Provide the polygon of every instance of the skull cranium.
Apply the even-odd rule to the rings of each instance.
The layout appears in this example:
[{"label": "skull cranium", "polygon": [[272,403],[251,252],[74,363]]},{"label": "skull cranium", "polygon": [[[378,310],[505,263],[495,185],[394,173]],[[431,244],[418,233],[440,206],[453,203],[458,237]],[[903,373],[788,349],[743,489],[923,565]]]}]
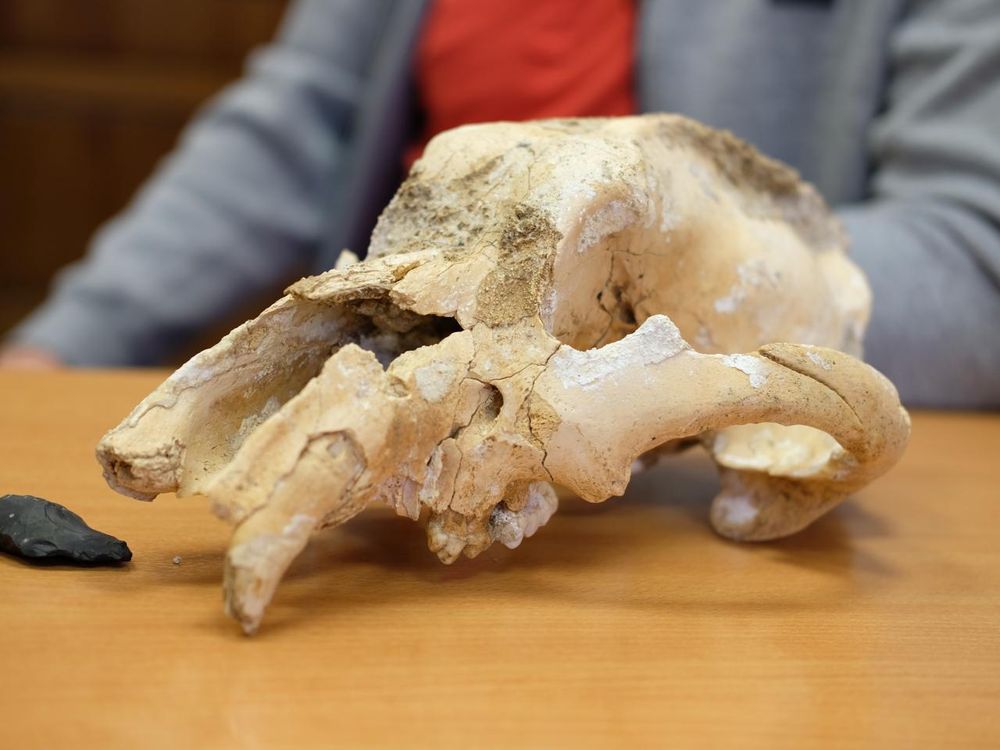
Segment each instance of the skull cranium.
[{"label": "skull cranium", "polygon": [[891,466],[905,447],[910,423],[890,382],[856,359],[870,304],[867,284],[846,256],[840,227],[813,189],[733,137],[677,116],[654,116],[469,126],[437,136],[379,220],[365,261],[296,282],[281,300],[184,365],[103,438],[97,450],[112,488],[145,500],[163,492],[208,495],[215,511],[236,525],[225,567],[226,608],[250,632],[256,629],[284,571],[315,529],[344,522],[378,499],[426,525],[430,547],[445,562],[479,553],[495,540],[514,547],[547,521],[556,507],[555,483],[592,502],[623,493],[636,458],[701,439],[720,466],[724,484],[710,515],[716,530],[735,539],[769,539],[795,532]]}]

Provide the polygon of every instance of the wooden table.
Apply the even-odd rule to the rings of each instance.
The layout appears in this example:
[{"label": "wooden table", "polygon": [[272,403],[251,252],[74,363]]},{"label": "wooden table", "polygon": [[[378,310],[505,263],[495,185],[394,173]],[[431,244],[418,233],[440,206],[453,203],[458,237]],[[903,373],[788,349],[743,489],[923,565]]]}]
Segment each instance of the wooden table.
[{"label": "wooden table", "polygon": [[246,639],[221,611],[221,570],[228,529],[196,498],[138,503],[107,490],[92,454],[96,439],[164,376],[156,372],[79,372],[50,374],[0,373],[0,492],[33,493],[66,503],[99,528],[127,539],[136,557],[123,569],[36,568],[7,557],[0,558],[0,735],[3,747],[281,748],[288,747],[781,747],[998,748],[1000,736],[1000,416],[916,413],[911,448],[896,470],[807,531],[780,543],[744,546],[720,540],[706,526],[706,508],[717,482],[702,456],[685,456],[635,480],[624,498],[597,506],[569,500],[548,526],[514,552],[495,547],[476,560],[444,567],[426,550],[419,527],[379,510],[317,537],[289,572],[258,636]]}]

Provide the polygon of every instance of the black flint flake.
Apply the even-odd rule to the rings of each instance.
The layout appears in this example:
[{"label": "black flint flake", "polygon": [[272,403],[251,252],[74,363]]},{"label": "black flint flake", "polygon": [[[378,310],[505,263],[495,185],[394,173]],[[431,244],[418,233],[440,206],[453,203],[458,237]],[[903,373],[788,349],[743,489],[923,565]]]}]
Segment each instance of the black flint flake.
[{"label": "black flint flake", "polygon": [[125,562],[131,560],[132,554],[125,542],[90,528],[81,517],[61,505],[31,495],[5,495],[0,498],[0,549],[34,562],[52,559],[65,559],[73,562],[93,564]]}]

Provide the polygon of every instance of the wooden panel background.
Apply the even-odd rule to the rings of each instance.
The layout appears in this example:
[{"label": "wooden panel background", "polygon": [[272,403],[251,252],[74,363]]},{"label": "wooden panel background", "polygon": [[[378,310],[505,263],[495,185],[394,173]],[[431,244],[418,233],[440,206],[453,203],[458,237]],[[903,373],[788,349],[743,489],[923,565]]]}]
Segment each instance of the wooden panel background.
[{"label": "wooden panel background", "polygon": [[0,280],[0,332],[5,331],[42,299],[54,271],[83,254],[94,229],[120,209],[175,142],[179,132],[199,104],[239,74],[247,52],[272,37],[288,0],[85,0],[0,0]]}]

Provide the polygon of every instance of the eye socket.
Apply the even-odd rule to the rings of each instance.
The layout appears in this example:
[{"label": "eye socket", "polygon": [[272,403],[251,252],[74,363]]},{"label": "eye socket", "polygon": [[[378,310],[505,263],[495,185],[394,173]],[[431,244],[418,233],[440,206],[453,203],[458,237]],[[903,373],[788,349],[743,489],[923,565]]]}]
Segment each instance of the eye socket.
[{"label": "eye socket", "polygon": [[580,219],[576,230],[570,232],[553,265],[549,291],[542,299],[542,319],[548,331],[563,343],[579,350],[598,348],[618,341],[636,330],[643,319],[651,313],[636,308],[651,296],[644,279],[648,264],[669,265],[671,261],[662,246],[669,240],[642,220],[641,211],[634,202],[620,196],[590,208]]}]

